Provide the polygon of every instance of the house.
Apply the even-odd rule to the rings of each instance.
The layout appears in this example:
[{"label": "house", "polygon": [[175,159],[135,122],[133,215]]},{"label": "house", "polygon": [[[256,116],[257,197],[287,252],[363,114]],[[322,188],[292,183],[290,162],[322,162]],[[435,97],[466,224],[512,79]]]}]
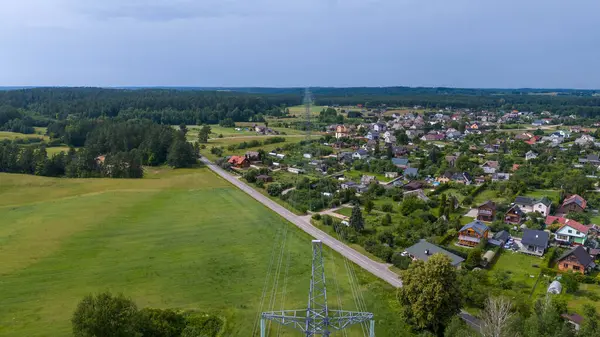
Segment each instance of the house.
[{"label": "house", "polygon": [[589,164],[597,166],[600,165],[600,160],[598,155],[593,154],[589,154],[586,158],[580,158],[579,161],[580,164],[584,164],[589,163]]},{"label": "house", "polygon": [[595,263],[588,253],[586,249],[582,246],[578,246],[564,253],[557,261],[557,265],[559,270],[566,272],[571,271],[583,274],[589,271],[595,267]]},{"label": "house", "polygon": [[558,214],[567,214],[571,212],[575,212],[580,213],[585,211],[587,204],[586,200],[580,196],[575,194],[568,197],[564,200],[562,204],[557,211]]},{"label": "house", "polygon": [[513,205],[507,212],[505,215],[504,222],[510,224],[516,225],[521,223],[525,218],[525,214],[520,208],[518,205]]},{"label": "house", "polygon": [[485,163],[480,166],[486,174],[492,174],[496,173],[496,172],[500,166],[498,161],[486,161]]},{"label": "house", "polygon": [[349,133],[349,129],[344,125],[338,125],[337,127],[336,125],[335,136],[336,139],[348,137]]},{"label": "house", "polygon": [[463,184],[468,185],[469,185],[473,182],[472,178],[469,173],[465,172],[461,172],[463,173],[457,173],[453,174],[451,178],[454,182]]},{"label": "house", "polygon": [[575,331],[579,331],[583,321],[583,317],[577,314],[562,314],[561,317],[565,319],[568,323],[572,325]]},{"label": "house", "polygon": [[408,191],[419,190],[417,189],[422,189],[423,185],[424,184],[418,181],[412,181],[408,183],[404,185],[403,184],[403,189]]},{"label": "house", "polygon": [[379,132],[375,131],[369,131],[366,136],[367,139],[370,140],[375,140],[379,139]]},{"label": "house", "polygon": [[369,154],[370,153],[366,150],[364,149],[360,149],[358,150],[352,154],[352,158],[355,159],[364,159],[368,158]]},{"label": "house", "polygon": [[437,254],[441,254],[445,255],[449,257],[453,266],[459,268],[464,259],[435,245],[428,242],[424,239],[421,239],[418,243],[406,249],[406,251],[410,257],[414,260],[421,260],[426,262],[432,255]]},{"label": "house", "polygon": [[530,197],[518,196],[515,200],[514,204],[518,206],[523,212],[527,213],[538,212],[544,216],[549,215],[551,207],[551,201],[546,197],[539,199],[535,199]]},{"label": "house", "polygon": [[399,172],[385,172],[385,177],[388,178],[397,178],[399,174],[397,173]]},{"label": "house", "polygon": [[590,228],[574,220],[556,216],[548,216],[545,221],[547,226],[557,223],[562,225],[556,232],[556,241],[560,243],[569,245],[573,244],[578,245],[583,245],[587,239],[587,236]]},{"label": "house", "polygon": [[513,164],[512,169],[511,167],[512,172],[513,172],[517,171],[520,167],[520,165],[518,164]]},{"label": "house", "polygon": [[368,185],[372,183],[376,183],[378,182],[376,177],[374,176],[367,175],[363,175],[361,178],[361,184],[366,185]]},{"label": "house", "polygon": [[538,154],[530,150],[530,151],[527,152],[525,156],[525,160],[528,161],[534,159],[536,159],[538,156]]},{"label": "house", "polygon": [[260,160],[260,156],[259,152],[255,151],[247,151],[245,155],[246,158],[251,161],[256,161]]},{"label": "house", "polygon": [[373,124],[372,127],[373,130],[378,132],[382,132],[386,130],[386,126],[385,123],[382,123],[378,122]]},{"label": "house", "polygon": [[409,164],[409,160],[406,158],[392,158],[391,160],[394,165],[399,168],[405,169],[408,168]]},{"label": "house", "polygon": [[473,247],[478,245],[483,239],[487,239],[489,232],[489,228],[479,220],[475,220],[465,225],[459,230],[458,244]]},{"label": "house", "polygon": [[493,238],[488,241],[490,244],[503,247],[510,238],[510,233],[504,230],[502,230],[494,235]]},{"label": "house", "polygon": [[530,139],[525,141],[525,143],[530,144],[528,145],[533,145],[537,143],[542,137],[537,135],[530,138]]},{"label": "house", "polygon": [[304,170],[300,168],[290,167],[287,170],[288,172],[296,174],[303,174],[304,172]]},{"label": "house", "polygon": [[583,135],[575,140],[575,144],[579,145],[580,146],[584,146],[593,144],[595,142],[595,138],[591,136],[586,134],[587,135]]},{"label": "house", "polygon": [[396,141],[396,137],[394,135],[390,135],[388,136],[384,136],[384,142],[387,144],[394,144]]},{"label": "house", "polygon": [[488,201],[478,206],[477,220],[490,222],[494,220],[496,212],[496,204],[492,201],[488,200]]},{"label": "house", "polygon": [[340,188],[344,190],[354,188],[355,190],[358,184],[352,181],[347,181],[342,183],[341,182]]},{"label": "house", "polygon": [[523,140],[525,141],[531,139],[534,135],[530,133],[523,133],[515,136],[515,140]]},{"label": "house", "polygon": [[418,168],[412,168],[408,167],[410,168],[406,168],[403,173],[405,177],[410,178],[410,177],[414,178],[418,176]]},{"label": "house", "polygon": [[427,202],[430,200],[425,194],[422,189],[418,189],[416,190],[403,192],[403,196],[404,198],[411,197],[415,197],[425,202]]},{"label": "house", "polygon": [[539,256],[543,256],[548,246],[549,238],[549,233],[545,232],[546,231],[528,229],[526,228],[523,232],[523,236],[521,242],[523,246],[521,251],[525,253]]},{"label": "house", "polygon": [[229,164],[234,167],[239,168],[246,168],[250,166],[250,161],[244,156],[231,156],[228,161]]},{"label": "house", "polygon": [[264,183],[271,182],[273,181],[273,178],[271,176],[265,175],[259,175],[256,177],[257,181],[260,181]]},{"label": "house", "polygon": [[492,176],[492,182],[503,181],[508,181],[510,178],[511,174],[507,173],[494,173]]},{"label": "house", "polygon": [[540,126],[544,125],[544,121],[542,120],[536,120],[532,122],[532,126]]}]

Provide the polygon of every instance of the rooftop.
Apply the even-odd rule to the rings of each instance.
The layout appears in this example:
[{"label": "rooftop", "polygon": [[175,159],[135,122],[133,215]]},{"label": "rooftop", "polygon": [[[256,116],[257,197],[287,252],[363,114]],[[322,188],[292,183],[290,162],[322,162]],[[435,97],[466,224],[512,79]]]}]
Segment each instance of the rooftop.
[{"label": "rooftop", "polygon": [[465,260],[463,258],[445,250],[435,245],[428,242],[424,239],[421,239],[418,243],[406,249],[409,254],[415,258],[421,260],[426,261],[433,255],[438,253],[443,254],[449,257],[452,261],[452,265],[456,266]]}]

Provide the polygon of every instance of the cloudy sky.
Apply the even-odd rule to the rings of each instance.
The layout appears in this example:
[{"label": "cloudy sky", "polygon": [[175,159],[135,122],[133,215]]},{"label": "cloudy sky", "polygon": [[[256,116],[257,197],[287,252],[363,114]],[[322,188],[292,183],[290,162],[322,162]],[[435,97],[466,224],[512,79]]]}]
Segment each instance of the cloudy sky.
[{"label": "cloudy sky", "polygon": [[0,0],[0,85],[123,86],[387,86],[395,85],[416,86],[490,87],[600,88],[600,0],[215,0]]}]

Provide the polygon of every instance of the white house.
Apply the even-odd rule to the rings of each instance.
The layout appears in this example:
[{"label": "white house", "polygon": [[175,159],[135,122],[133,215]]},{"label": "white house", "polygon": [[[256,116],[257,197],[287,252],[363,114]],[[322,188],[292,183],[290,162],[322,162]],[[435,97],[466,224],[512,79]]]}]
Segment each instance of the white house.
[{"label": "white house", "polygon": [[536,159],[538,156],[538,154],[532,151],[528,151],[525,156],[525,160],[528,161],[534,159]]},{"label": "white house", "polygon": [[538,212],[544,216],[548,216],[550,212],[552,202],[546,197],[539,199],[529,198],[531,197],[518,196],[515,200],[514,204],[518,206],[524,213],[529,213]]},{"label": "white house", "polygon": [[288,172],[296,174],[300,174],[304,173],[304,170],[299,168],[291,167],[290,166],[287,170]]},{"label": "white house", "polygon": [[585,243],[589,229],[590,228],[578,222],[573,220],[560,217],[548,216],[546,219],[546,224],[549,225],[556,222],[563,225],[555,232],[556,236],[555,238],[558,242],[569,245],[574,244],[578,245],[582,245]]},{"label": "white house", "polygon": [[369,156],[369,152],[367,150],[363,149],[360,149],[358,150],[352,154],[352,158],[355,159],[365,159]]},{"label": "white house", "polygon": [[581,146],[589,145],[590,144],[594,143],[595,139],[595,138],[589,135],[582,135],[582,136],[576,139],[575,142],[577,144]]}]

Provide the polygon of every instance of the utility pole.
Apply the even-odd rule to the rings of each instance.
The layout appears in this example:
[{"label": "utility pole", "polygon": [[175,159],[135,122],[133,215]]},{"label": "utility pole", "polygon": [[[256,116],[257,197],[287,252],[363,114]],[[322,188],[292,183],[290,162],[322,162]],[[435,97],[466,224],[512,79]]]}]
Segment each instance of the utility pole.
[{"label": "utility pole", "polygon": [[306,88],[305,91],[304,100],[305,112],[305,116],[306,140],[310,142],[311,134],[311,111],[312,99],[311,94],[309,88]]},{"label": "utility pole", "polygon": [[343,330],[352,325],[368,321],[370,322],[369,333],[369,337],[375,337],[373,314],[368,312],[358,312],[339,310],[329,310],[327,302],[326,280],[324,267],[322,242],[319,240],[312,240],[312,268],[308,304],[307,309],[293,310],[287,310],[268,312],[263,312],[261,316],[261,337],[266,337],[266,321],[270,320],[285,326],[290,326],[301,332],[305,337],[322,336],[329,336],[333,332]]}]

